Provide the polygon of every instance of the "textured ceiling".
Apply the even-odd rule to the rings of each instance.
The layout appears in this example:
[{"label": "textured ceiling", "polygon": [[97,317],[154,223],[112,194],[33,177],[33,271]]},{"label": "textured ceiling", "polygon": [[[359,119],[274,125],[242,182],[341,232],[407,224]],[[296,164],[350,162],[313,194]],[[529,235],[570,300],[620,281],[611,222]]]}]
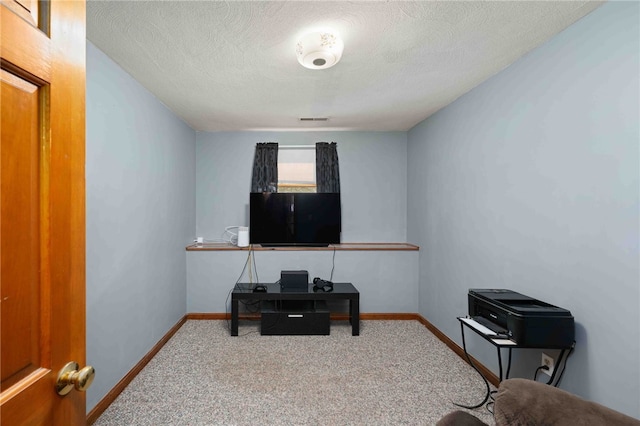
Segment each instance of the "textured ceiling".
[{"label": "textured ceiling", "polygon": [[[248,130],[407,130],[513,62],[603,3],[582,1],[508,2],[457,1],[451,2],[417,1],[334,2],[220,1],[89,1],[87,5],[87,38],[117,63],[192,127],[199,131]],[[296,61],[295,48],[298,37],[306,30],[325,26],[334,27],[342,36],[345,46],[341,62],[327,70],[308,70]],[[299,117],[330,117],[327,122],[300,122]]]}]

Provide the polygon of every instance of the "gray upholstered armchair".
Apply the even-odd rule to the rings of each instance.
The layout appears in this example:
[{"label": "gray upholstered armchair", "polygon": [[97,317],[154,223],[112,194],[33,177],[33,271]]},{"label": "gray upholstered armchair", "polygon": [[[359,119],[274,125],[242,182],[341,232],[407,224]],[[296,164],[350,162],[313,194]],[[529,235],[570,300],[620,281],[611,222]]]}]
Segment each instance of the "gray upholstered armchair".
[{"label": "gray upholstered armchair", "polygon": [[[518,426],[523,425],[530,426],[575,425],[640,426],[640,421],[608,408],[594,402],[587,401],[563,390],[541,383],[524,379],[508,379],[501,383],[495,397],[494,410],[494,417],[496,426]],[[462,411],[455,411],[442,418],[436,426],[481,426],[486,424],[470,414]]]}]

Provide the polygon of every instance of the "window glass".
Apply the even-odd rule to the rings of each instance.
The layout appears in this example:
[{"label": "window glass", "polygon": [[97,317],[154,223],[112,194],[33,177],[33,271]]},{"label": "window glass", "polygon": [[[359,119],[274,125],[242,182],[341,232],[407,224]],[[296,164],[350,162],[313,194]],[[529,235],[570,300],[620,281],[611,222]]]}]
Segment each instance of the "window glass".
[{"label": "window glass", "polygon": [[285,145],[280,145],[278,153],[278,192],[316,192],[315,146],[302,146],[288,147]]}]

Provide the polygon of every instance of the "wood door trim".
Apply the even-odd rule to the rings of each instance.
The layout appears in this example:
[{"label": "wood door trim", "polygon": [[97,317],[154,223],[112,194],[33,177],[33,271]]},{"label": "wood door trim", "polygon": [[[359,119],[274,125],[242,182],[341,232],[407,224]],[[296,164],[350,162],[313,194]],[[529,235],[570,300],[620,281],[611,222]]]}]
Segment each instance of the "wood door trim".
[{"label": "wood door trim", "polygon": [[11,10],[16,14],[36,28],[38,27],[37,23],[38,15],[38,2],[34,0],[33,4],[28,7],[23,4],[24,0],[1,0],[0,3],[4,6]]},{"label": "wood door trim", "polygon": [[0,80],[14,87],[27,93],[34,93],[39,87],[26,80],[19,77],[14,74],[9,72],[2,68],[0,71]]},{"label": "wood door trim", "polygon": [[[52,49],[50,39],[41,31],[33,31],[33,26],[12,12],[4,3],[0,8],[0,24],[2,43],[3,68],[8,69],[26,79],[34,82],[51,81],[51,69]],[[23,35],[18,39],[15,34]],[[43,60],[33,60],[37,57]],[[30,76],[24,75],[25,71]],[[19,68],[14,64],[20,64]]]},{"label": "wood door trim", "polygon": [[53,399],[46,399],[45,404],[36,406],[28,412],[15,408],[20,405],[20,399],[25,398],[32,400],[37,399],[38,395],[52,391],[53,386],[51,376],[51,371],[47,369],[40,369],[33,372],[26,379],[28,386],[24,383],[18,384],[4,392],[10,395],[3,395],[2,404],[2,422],[11,425],[26,424],[33,425],[52,424],[51,411],[53,403]]},{"label": "wood door trim", "polygon": [[15,396],[38,381],[45,377],[49,374],[51,370],[43,368],[39,368],[31,373],[20,381],[20,382],[9,388],[0,394],[0,405],[3,405],[9,401]]}]

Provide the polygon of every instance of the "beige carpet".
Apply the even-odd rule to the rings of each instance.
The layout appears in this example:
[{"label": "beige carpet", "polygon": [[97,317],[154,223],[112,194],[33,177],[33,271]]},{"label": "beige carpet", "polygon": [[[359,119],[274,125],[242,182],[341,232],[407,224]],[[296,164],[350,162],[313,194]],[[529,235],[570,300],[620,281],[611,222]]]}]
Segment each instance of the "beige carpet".
[{"label": "beige carpet", "polygon": [[[226,321],[187,321],[174,336],[94,424],[100,426],[119,425],[431,425],[448,412],[458,409],[452,402],[475,404],[484,398],[485,386],[478,374],[417,321],[361,321],[361,336],[351,336],[351,327],[346,321],[332,321],[330,336],[260,336],[257,322],[240,322],[240,337],[230,337]],[[493,424],[492,416],[484,407],[472,412],[483,421]]]}]

